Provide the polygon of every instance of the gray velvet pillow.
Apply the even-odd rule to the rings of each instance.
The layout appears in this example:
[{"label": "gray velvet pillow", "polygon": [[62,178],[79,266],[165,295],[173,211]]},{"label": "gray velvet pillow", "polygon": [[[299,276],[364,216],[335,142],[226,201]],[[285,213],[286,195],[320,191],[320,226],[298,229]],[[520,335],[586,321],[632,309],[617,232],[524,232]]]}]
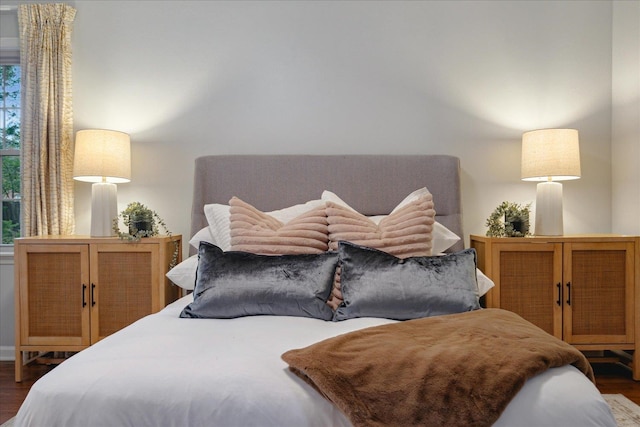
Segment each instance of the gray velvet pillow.
[{"label": "gray velvet pillow", "polygon": [[338,258],[335,252],[307,255],[287,255],[271,256],[235,251],[225,252],[215,245],[203,242],[199,246],[199,255],[194,294],[194,301],[184,308],[179,317],[196,318],[232,318],[253,315],[275,315],[309,317],[331,320],[334,312],[325,304],[330,294]]},{"label": "gray velvet pillow", "polygon": [[427,257],[413,257],[401,259],[382,251],[341,241],[338,249],[341,266],[341,286],[344,302],[336,309],[333,320],[337,321],[358,317],[378,317],[403,320],[470,311],[480,309],[476,278],[476,253],[474,249],[467,249],[453,254]]}]

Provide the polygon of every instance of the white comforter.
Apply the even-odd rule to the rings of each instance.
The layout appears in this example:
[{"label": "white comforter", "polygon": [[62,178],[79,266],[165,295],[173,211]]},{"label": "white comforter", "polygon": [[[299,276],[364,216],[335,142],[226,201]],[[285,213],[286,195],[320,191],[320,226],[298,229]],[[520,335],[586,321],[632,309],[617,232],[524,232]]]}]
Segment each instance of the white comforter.
[{"label": "white comforter", "polygon": [[[146,317],[67,360],[35,383],[16,417],[16,426],[137,426],[275,426],[279,427],[330,426],[349,426],[349,422],[334,406],[303,381],[289,372],[280,355],[290,349],[303,347],[323,339],[365,327],[393,322],[385,319],[361,318],[334,323],[314,319],[270,316],[247,317],[229,320],[197,319],[182,319],[177,316],[192,297],[187,296],[169,306],[159,313]],[[616,426],[609,407],[593,384],[575,368],[568,366],[550,370],[528,381],[497,422],[495,426]]]}]

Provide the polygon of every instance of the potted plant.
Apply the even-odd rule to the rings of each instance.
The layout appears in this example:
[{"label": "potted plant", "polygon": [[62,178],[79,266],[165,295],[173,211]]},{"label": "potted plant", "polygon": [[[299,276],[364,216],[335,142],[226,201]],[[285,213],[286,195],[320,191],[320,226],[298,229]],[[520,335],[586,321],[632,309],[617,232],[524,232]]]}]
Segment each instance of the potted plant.
[{"label": "potted plant", "polygon": [[[119,238],[133,241],[138,241],[142,238],[156,236],[159,234],[160,227],[166,235],[170,237],[172,233],[167,227],[165,222],[156,212],[139,202],[130,202],[127,206],[113,221],[113,229],[115,233]],[[175,249],[169,269],[173,268],[177,264],[179,244],[175,241]],[[122,232],[119,228],[119,224],[120,218],[127,228],[128,232]]]},{"label": "potted plant", "polygon": [[[163,230],[169,237],[172,233],[168,230],[164,221],[156,212],[139,202],[130,202],[127,206],[114,220],[113,224],[114,232],[121,238],[132,240],[138,240],[141,238],[155,236],[159,234],[159,227],[162,227]],[[121,232],[118,225],[121,218],[129,233]]]},{"label": "potted plant", "polygon": [[515,203],[504,201],[494,211],[487,220],[485,225],[489,227],[486,235],[490,237],[524,237],[530,235],[529,230],[529,224],[530,204],[523,206]]}]

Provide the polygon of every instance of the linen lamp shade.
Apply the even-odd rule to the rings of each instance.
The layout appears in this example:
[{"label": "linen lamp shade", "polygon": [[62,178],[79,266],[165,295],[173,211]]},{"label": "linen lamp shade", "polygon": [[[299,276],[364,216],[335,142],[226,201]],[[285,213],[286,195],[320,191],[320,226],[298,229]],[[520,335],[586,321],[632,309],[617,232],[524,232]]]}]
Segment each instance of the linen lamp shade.
[{"label": "linen lamp shade", "polygon": [[542,181],[537,185],[536,204],[535,235],[563,235],[562,184],[556,181],[579,179],[581,174],[578,131],[574,129],[544,129],[525,132],[522,139],[521,179],[527,181]]},{"label": "linen lamp shade", "polygon": [[74,179],[87,182],[98,182],[125,183],[130,181],[131,175],[130,138],[128,134],[121,132],[109,130],[82,130],[77,132],[75,143],[74,172]]},{"label": "linen lamp shade", "polygon": [[557,181],[578,179],[581,175],[579,148],[579,138],[578,131],[574,129],[546,129],[526,132],[522,136],[522,158],[521,179],[527,181]]}]

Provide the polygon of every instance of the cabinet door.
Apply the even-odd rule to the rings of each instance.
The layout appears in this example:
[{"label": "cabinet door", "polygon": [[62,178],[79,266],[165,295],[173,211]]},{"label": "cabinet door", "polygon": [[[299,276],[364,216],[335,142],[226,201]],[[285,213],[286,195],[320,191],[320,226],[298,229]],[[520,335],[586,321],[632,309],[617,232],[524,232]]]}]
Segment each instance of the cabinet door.
[{"label": "cabinet door", "polygon": [[85,346],[89,345],[89,310],[87,305],[89,277],[89,253],[87,245],[49,245],[27,244],[18,246],[19,265],[20,331],[21,345],[48,345]]},{"label": "cabinet door", "polygon": [[561,303],[562,259],[562,245],[557,243],[500,243],[492,245],[492,264],[493,278],[495,285],[493,298],[497,300],[500,308],[514,312],[549,333],[562,339],[562,307]]},{"label": "cabinet door", "polygon": [[564,302],[565,323],[564,328],[564,339],[571,344],[608,343],[633,343],[634,264],[634,246],[632,242],[594,242],[592,243],[566,243],[564,249],[564,284],[566,295]]},{"label": "cabinet door", "polygon": [[145,316],[152,313],[153,303],[159,299],[157,287],[152,285],[158,282],[158,244],[121,243],[113,244],[91,244],[91,342],[94,343]]}]

